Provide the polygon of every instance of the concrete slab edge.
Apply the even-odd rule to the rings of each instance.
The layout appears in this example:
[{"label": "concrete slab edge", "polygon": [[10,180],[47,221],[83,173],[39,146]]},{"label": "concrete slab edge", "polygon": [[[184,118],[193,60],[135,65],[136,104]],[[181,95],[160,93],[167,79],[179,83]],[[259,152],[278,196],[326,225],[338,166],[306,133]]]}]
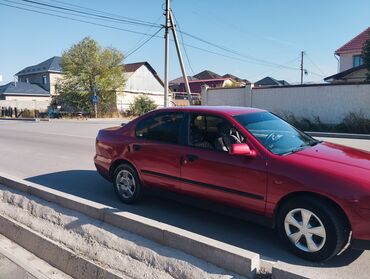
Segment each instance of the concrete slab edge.
[{"label": "concrete slab edge", "polygon": [[312,279],[312,277],[307,277],[307,271],[305,271],[299,272],[299,268],[296,267],[280,261],[279,261],[273,266],[272,271],[272,279]]},{"label": "concrete slab edge", "polygon": [[0,173],[0,184],[28,193],[54,203],[58,204],[63,207],[80,212],[88,216],[136,234],[166,246],[174,248],[218,266],[225,269],[253,279],[260,267],[260,258],[259,254],[249,251],[212,239],[169,225],[137,215],[127,212],[123,212],[111,207],[68,194],[37,184]]},{"label": "concrete slab edge", "polygon": [[38,118],[0,118],[0,120],[7,120],[12,121],[10,120],[19,121],[35,122],[39,122],[41,120]]},{"label": "concrete slab edge", "polygon": [[336,138],[340,138],[357,139],[363,139],[370,140],[370,134],[357,134],[343,133],[339,133],[321,132],[304,132],[311,136],[316,137],[323,137]]},{"label": "concrete slab edge", "polygon": [[31,230],[27,227],[15,221],[0,214],[0,233],[18,244],[38,257],[49,263],[51,265],[74,278],[99,279],[120,279],[121,277],[111,272],[89,260],[82,257],[76,254],[72,251],[58,244],[51,240],[46,238],[38,233]]}]

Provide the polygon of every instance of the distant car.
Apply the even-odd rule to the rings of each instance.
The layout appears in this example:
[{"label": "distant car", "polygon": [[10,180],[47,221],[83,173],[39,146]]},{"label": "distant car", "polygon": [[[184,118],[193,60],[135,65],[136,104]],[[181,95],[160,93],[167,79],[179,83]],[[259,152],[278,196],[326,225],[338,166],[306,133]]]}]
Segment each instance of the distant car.
[{"label": "distant car", "polygon": [[352,247],[363,250],[370,249],[370,153],[330,143],[320,142],[300,131],[273,114],[261,109],[233,107],[203,107],[199,106],[161,109],[150,112],[130,122],[125,126],[100,130],[96,140],[95,166],[101,175],[112,182],[116,193],[123,202],[131,204],[137,201],[143,193],[143,188],[161,188],[181,195],[203,200],[205,204],[216,203],[230,209],[224,213],[237,212],[244,218],[264,223],[277,230],[284,243],[296,254],[303,258],[313,261],[322,261],[330,259],[347,247],[350,241]]}]

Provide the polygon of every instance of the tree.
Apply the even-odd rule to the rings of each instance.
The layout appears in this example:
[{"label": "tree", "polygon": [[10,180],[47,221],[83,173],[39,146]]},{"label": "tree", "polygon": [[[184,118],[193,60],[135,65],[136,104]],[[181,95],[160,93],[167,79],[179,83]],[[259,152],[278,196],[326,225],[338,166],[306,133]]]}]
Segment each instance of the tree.
[{"label": "tree", "polygon": [[370,82],[370,30],[369,33],[369,38],[365,43],[362,51],[362,55],[365,67],[368,71],[367,76],[367,81]]},{"label": "tree", "polygon": [[56,89],[59,94],[58,102],[65,108],[76,111],[83,111],[93,114],[94,110],[94,106],[92,100],[95,91],[98,97],[98,114],[103,115],[116,110],[116,91],[124,86],[123,66],[122,63],[124,57],[121,52],[111,47],[103,48],[93,39],[87,37],[82,40],[63,53],[61,62],[61,66],[66,76],[62,80],[58,81]]},{"label": "tree", "polygon": [[133,103],[131,103],[127,112],[128,115],[135,116],[139,116],[144,114],[148,112],[157,108],[157,106],[154,101],[147,96],[142,95],[135,98]]}]

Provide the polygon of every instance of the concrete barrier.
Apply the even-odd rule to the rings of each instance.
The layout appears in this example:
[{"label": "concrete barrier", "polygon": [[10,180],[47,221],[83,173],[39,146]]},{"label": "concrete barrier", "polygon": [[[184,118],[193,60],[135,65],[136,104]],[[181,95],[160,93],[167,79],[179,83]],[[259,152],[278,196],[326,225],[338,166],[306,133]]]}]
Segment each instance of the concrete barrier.
[{"label": "concrete barrier", "polygon": [[311,276],[307,273],[307,269],[304,269],[300,270],[300,268],[295,265],[292,265],[279,261],[273,266],[272,271],[272,279],[313,279],[318,278],[316,274],[316,276]]},{"label": "concrete barrier", "polygon": [[357,139],[361,139],[370,140],[370,134],[359,134],[343,133],[339,133],[321,132],[308,132],[306,131],[307,134],[313,137],[323,137],[336,138],[340,138]]},{"label": "concrete barrier", "polygon": [[31,230],[27,227],[15,221],[0,214],[0,233],[22,246],[26,249],[55,267],[74,278],[98,279],[102,278],[109,279],[120,279],[121,277],[97,265],[91,261],[75,254],[74,252]]},{"label": "concrete barrier", "polygon": [[[258,254],[227,244],[172,226],[137,215],[127,212],[121,212],[114,208],[68,194],[37,184],[6,175],[0,173],[0,184],[37,196],[48,201],[56,203],[63,207],[80,212],[88,216],[125,230],[139,235],[156,242],[185,252],[191,255],[228,270],[250,278],[254,278],[260,266],[260,258]],[[96,268],[85,262],[80,262],[84,266],[83,270],[95,270]],[[72,266],[64,266],[59,269],[69,274],[67,271],[77,269]],[[41,244],[37,245],[24,247],[32,252],[32,249],[38,250]],[[14,241],[18,242],[16,233],[14,235]],[[83,259],[78,259],[78,261],[83,261]]]}]

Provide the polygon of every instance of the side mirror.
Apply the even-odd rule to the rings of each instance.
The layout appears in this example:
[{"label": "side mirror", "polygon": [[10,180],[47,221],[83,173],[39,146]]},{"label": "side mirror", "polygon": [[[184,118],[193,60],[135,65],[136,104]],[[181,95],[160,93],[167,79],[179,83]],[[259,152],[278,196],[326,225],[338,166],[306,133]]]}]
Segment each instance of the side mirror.
[{"label": "side mirror", "polygon": [[235,143],[237,144],[232,144],[230,149],[229,154],[234,155],[242,155],[250,157],[254,157],[256,156],[256,152],[255,150],[251,150],[248,144],[244,143]]}]

